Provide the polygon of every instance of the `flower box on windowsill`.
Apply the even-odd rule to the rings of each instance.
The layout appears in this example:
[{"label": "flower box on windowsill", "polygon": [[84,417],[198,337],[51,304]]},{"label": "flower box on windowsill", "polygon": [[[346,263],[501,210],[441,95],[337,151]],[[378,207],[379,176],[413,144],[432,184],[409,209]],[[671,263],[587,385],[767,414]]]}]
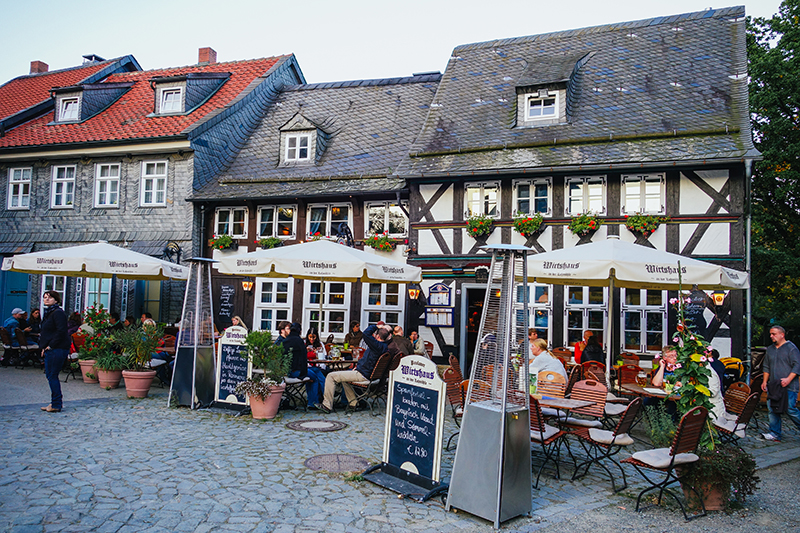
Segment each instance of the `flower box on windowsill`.
[{"label": "flower box on windowsill", "polygon": [[218,236],[214,236],[208,241],[208,245],[213,249],[222,250],[238,250],[239,245],[238,241],[234,240],[231,236],[227,235],[222,235]]},{"label": "flower box on windowsill", "polygon": [[483,215],[475,215],[467,219],[467,233],[473,238],[477,239],[491,234],[494,228],[494,219],[491,217]]}]

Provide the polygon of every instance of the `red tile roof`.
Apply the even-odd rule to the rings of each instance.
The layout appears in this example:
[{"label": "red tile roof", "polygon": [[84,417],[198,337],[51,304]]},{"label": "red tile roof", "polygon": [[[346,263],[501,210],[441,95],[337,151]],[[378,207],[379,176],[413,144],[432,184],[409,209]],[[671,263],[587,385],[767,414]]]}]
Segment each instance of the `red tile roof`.
[{"label": "red tile roof", "polygon": [[[105,79],[103,83],[134,83],[133,87],[107,109],[81,123],[75,124],[49,124],[55,119],[52,112],[8,131],[4,137],[0,137],[0,148],[65,144],[104,141],[147,139],[179,135],[188,127],[196,123],[211,112],[230,103],[255,79],[264,74],[285,56],[212,64],[204,66],[191,66],[116,74]],[[150,85],[150,78],[180,76],[187,73],[229,72],[231,76],[211,98],[188,115],[148,117],[154,112],[154,92]]]},{"label": "red tile roof", "polygon": [[15,78],[0,86],[0,120],[48,99],[50,89],[59,86],[70,86],[81,82],[115,61],[114,59],[102,62],[45,73],[22,76]]}]

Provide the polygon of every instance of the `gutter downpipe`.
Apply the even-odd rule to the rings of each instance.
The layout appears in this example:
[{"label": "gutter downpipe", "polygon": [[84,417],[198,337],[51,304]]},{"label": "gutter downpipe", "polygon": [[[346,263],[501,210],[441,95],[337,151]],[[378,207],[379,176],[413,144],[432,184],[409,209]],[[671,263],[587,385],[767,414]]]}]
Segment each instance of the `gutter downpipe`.
[{"label": "gutter downpipe", "polygon": [[749,386],[752,369],[752,348],[751,344],[752,328],[752,283],[751,260],[751,235],[752,211],[751,186],[753,159],[745,159],[745,176],[746,198],[745,227],[745,247],[746,245],[745,265],[750,281],[745,293],[746,301],[745,319],[746,333],[746,361],[749,371],[747,377],[747,383]]}]

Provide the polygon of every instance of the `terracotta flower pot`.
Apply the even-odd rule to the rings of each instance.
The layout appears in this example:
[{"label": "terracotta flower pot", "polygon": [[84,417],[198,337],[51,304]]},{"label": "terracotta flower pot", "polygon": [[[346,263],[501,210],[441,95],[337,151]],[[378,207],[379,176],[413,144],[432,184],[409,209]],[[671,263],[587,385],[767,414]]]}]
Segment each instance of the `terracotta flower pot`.
[{"label": "terracotta flower pot", "polygon": [[[95,360],[79,360],[78,363],[80,367],[81,374],[83,378],[84,383],[95,384],[99,382],[97,378],[97,370],[94,366],[96,362]],[[91,374],[95,377],[88,377],[87,374]]]},{"label": "terracotta flower pot", "polygon": [[[703,498],[704,507],[708,511],[717,511],[725,509],[725,502],[723,496],[723,491],[720,483],[707,482],[696,488]],[[681,483],[686,501],[691,508],[699,509],[700,505],[694,492],[687,487]]]},{"label": "terracotta flower pot", "polygon": [[125,370],[121,372],[125,380],[125,385],[127,396],[130,398],[143,398],[147,397],[150,388],[153,380],[156,374],[155,370],[136,371],[130,370]]},{"label": "terracotta flower pot", "polygon": [[271,419],[275,417],[279,409],[285,385],[271,387],[271,395],[265,399],[257,398],[259,397],[249,396],[250,407],[252,414],[252,418],[257,419]]},{"label": "terracotta flower pot", "polygon": [[96,372],[99,382],[101,388],[107,389],[117,389],[122,378],[122,370],[105,370],[97,369]]}]

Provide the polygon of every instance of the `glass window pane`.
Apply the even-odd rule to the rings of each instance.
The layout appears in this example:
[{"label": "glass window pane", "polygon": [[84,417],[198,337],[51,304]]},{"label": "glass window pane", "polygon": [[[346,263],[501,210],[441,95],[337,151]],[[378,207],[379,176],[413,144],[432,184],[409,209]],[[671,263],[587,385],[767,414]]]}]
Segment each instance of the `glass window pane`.
[{"label": "glass window pane", "polygon": [[467,216],[470,217],[482,214],[481,205],[481,191],[480,187],[467,187],[465,195],[467,204]]},{"label": "glass window pane", "polygon": [[371,283],[369,284],[368,305],[381,305],[381,288],[380,284]]},{"label": "glass window pane", "polygon": [[588,183],[588,197],[589,201],[588,210],[592,212],[598,213],[603,211],[603,183]]},{"label": "glass window pane", "polygon": [[571,215],[577,215],[583,213],[583,183],[579,182],[571,182],[569,185],[569,211]]},{"label": "glass window pane", "polygon": [[387,312],[386,314],[385,312],[385,317],[384,322],[389,325],[394,326],[398,325],[399,323],[399,313]]},{"label": "glass window pane", "polygon": [[517,204],[516,209],[518,213],[525,214],[530,213],[530,184],[517,184]]},{"label": "glass window pane", "polygon": [[663,333],[659,332],[647,332],[647,351],[658,351],[662,349],[663,343]]},{"label": "glass window pane", "polygon": [[593,330],[603,330],[604,311],[588,311],[588,329]]},{"label": "glass window pane", "polygon": [[331,283],[329,287],[329,293],[328,304],[344,304],[344,299],[345,287],[344,283]]},{"label": "glass window pane", "polygon": [[385,225],[385,209],[383,205],[373,205],[368,208],[367,216],[368,214],[368,233],[373,233],[378,234],[383,233]]},{"label": "glass window pane", "polygon": [[547,303],[549,300],[549,286],[536,286],[534,289],[534,301],[537,303]]},{"label": "glass window pane", "polygon": [[277,232],[277,236],[293,236],[294,234],[293,224],[294,218],[294,209],[290,207],[280,207],[277,211],[278,215]]},{"label": "glass window pane", "polygon": [[632,306],[639,306],[641,303],[640,290],[632,289],[625,289],[625,304]]},{"label": "glass window pane", "polygon": [[498,193],[497,186],[484,186],[484,213],[488,216],[495,216],[498,214],[497,209],[497,197]]},{"label": "glass window pane", "polygon": [[337,333],[345,333],[345,311],[330,311],[329,313],[328,332]]},{"label": "glass window pane", "polygon": [[311,282],[309,290],[310,294],[309,295],[309,303],[316,304],[320,304],[320,282]]},{"label": "glass window pane", "polygon": [[657,290],[647,290],[647,305],[652,306],[661,306],[663,301],[663,291]]},{"label": "glass window pane", "polygon": [[624,190],[625,198],[625,212],[634,213],[641,211],[641,205],[640,182],[638,181],[626,181]]},{"label": "glass window pane", "polygon": [[406,234],[406,217],[399,205],[393,204],[389,206],[389,234]]},{"label": "glass window pane", "polygon": [[573,304],[579,304],[583,303],[583,287],[577,286],[570,286],[567,288],[568,294],[568,303]]},{"label": "glass window pane", "polygon": [[625,331],[625,340],[624,345],[626,350],[637,351],[641,349],[641,344],[640,333],[637,329],[636,331]]},{"label": "glass window pane", "polygon": [[369,324],[374,324],[381,320],[381,314],[380,312],[376,312],[372,311],[374,312],[369,312],[367,313],[368,321]]},{"label": "glass window pane", "polygon": [[567,312],[567,323],[569,329],[577,329],[581,331],[581,335],[582,337],[583,323],[583,312],[580,310],[571,310]]},{"label": "glass window pane", "polygon": [[625,330],[634,330],[639,331],[641,328],[641,313],[637,311],[629,311],[625,313]]},{"label": "glass window pane", "polygon": [[267,237],[273,235],[273,226],[274,210],[271,208],[263,208],[258,212],[260,213],[259,226],[259,235]]},{"label": "glass window pane", "polygon": [[328,235],[327,230],[327,207],[313,207],[309,209],[309,235],[315,235],[318,233],[323,236]]},{"label": "glass window pane", "polygon": [[589,287],[589,304],[603,305],[604,301],[604,289],[601,287]]}]

